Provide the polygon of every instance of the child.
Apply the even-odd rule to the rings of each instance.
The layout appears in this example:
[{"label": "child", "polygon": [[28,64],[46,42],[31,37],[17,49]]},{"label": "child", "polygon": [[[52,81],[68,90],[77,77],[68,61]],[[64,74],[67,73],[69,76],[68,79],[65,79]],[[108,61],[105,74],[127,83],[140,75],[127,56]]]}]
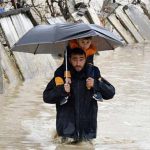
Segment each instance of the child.
[{"label": "child", "polygon": [[[100,72],[98,72],[95,74],[94,75],[93,68],[93,59],[94,55],[96,52],[96,48],[92,43],[92,37],[84,37],[86,38],[82,38],[74,40],[69,41],[69,43],[67,47],[67,53],[69,58],[69,54],[71,50],[71,49],[79,47],[80,48],[84,50],[86,54],[87,60],[86,75],[88,80],[88,77],[90,77],[94,78],[95,75],[98,80],[100,77]],[[56,70],[55,73],[55,82],[56,86],[64,84],[64,76],[65,78],[67,74],[67,81],[65,82],[71,83],[71,75],[69,70],[66,73],[65,68],[66,67],[61,67],[65,69],[60,70],[62,71],[61,72]],[[95,91],[93,97],[96,100],[101,100],[102,98],[102,97],[100,93]],[[68,97],[64,97],[64,100],[62,100],[62,104],[65,104],[63,103],[67,102]],[[62,64],[65,65],[65,62]],[[88,86],[87,89],[90,89]],[[69,65],[68,68],[69,69]]]}]

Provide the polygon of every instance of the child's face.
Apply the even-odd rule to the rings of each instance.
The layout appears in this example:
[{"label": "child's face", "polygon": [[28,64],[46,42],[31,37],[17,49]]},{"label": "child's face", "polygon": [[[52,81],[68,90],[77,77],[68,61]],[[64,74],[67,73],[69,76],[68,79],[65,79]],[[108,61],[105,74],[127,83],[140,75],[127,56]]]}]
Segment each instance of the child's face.
[{"label": "child's face", "polygon": [[92,39],[88,39],[82,38],[77,40],[80,48],[85,49],[83,50],[87,50],[90,46],[92,41]]}]

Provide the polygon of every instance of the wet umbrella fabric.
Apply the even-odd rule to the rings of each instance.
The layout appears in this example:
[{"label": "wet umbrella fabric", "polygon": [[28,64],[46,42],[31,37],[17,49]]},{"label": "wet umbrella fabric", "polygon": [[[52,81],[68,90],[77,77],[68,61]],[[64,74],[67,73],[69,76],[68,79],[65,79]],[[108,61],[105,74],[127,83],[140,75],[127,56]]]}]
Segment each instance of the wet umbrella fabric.
[{"label": "wet umbrella fabric", "polygon": [[122,42],[111,32],[104,28],[94,24],[76,23],[67,23],[63,24],[45,25],[39,25],[33,28],[26,33],[12,48],[13,51],[23,52],[37,54],[56,54],[63,53],[67,44],[68,40],[92,36],[93,38],[93,42],[97,48],[97,50],[111,50],[118,46],[122,45]]}]

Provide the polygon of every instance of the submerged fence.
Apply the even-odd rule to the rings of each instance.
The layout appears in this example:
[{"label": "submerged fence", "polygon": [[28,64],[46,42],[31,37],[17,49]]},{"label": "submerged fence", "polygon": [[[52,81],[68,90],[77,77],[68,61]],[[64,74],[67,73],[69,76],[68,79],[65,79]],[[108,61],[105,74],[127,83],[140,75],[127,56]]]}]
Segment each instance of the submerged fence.
[{"label": "submerged fence", "polygon": [[[51,54],[45,55],[36,55],[25,53],[14,52],[10,51],[11,47],[28,31],[36,25],[35,20],[33,21],[29,15],[29,9],[24,9],[14,10],[10,12],[2,14],[0,17],[0,21],[1,29],[3,33],[6,43],[7,44],[1,44],[1,51],[3,56],[2,59],[2,68],[7,76],[8,80],[12,83],[15,80],[31,79],[39,75],[43,75],[51,77],[54,74],[50,73],[55,70],[57,66],[57,65],[54,59]],[[12,76],[13,73],[13,78]]]}]

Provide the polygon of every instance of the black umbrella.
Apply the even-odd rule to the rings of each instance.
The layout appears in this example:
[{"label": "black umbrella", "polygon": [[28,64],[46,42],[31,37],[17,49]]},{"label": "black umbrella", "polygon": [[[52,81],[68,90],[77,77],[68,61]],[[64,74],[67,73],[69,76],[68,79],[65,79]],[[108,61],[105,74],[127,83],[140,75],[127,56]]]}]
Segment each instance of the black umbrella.
[{"label": "black umbrella", "polygon": [[[93,38],[92,40],[95,45],[99,51],[107,50],[111,50],[118,46],[122,45],[122,42],[111,32],[104,28],[94,24],[76,23],[62,23],[64,24],[44,25],[39,25],[33,28],[26,33],[12,48],[13,51],[23,52],[37,54],[58,54],[64,52],[64,50],[68,42],[68,40],[76,39],[86,37],[92,36]],[[66,55],[67,57],[67,52]],[[66,68],[67,70],[67,65]]]},{"label": "black umbrella", "polygon": [[99,51],[107,50],[111,50],[118,46],[122,45],[121,41],[111,32],[104,28],[94,24],[76,23],[67,23],[63,24],[45,25],[39,25],[35,27],[30,30],[13,46],[12,50],[14,51],[30,53],[37,54],[44,54],[48,53],[51,54],[55,54],[62,53],[64,50],[67,44],[68,40],[69,40],[86,37],[93,36],[93,41]]}]

